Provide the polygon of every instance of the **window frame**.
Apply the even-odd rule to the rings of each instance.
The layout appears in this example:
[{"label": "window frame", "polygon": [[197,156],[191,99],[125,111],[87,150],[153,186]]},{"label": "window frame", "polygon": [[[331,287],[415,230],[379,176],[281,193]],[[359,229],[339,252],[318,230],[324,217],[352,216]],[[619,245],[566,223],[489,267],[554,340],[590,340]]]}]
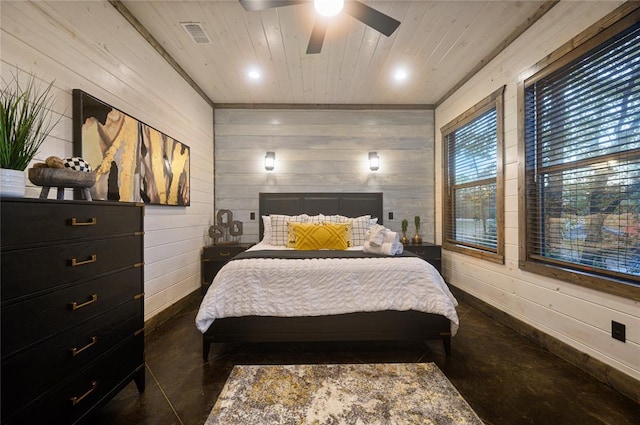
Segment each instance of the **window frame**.
[{"label": "window frame", "polygon": [[570,268],[560,263],[556,263],[551,259],[540,258],[533,252],[532,243],[540,235],[536,234],[529,235],[533,230],[529,229],[526,214],[529,205],[538,203],[539,198],[527,192],[526,153],[526,122],[525,111],[526,89],[537,81],[562,68],[584,54],[640,21],[640,9],[638,4],[624,4],[552,53],[531,68],[529,77],[522,80],[517,86],[518,120],[518,156],[519,160],[518,173],[519,186],[518,191],[519,225],[519,268],[526,271],[604,292],[640,301],[640,286],[624,279],[590,272],[586,266],[574,265]]},{"label": "window frame", "polygon": [[[442,231],[442,248],[448,250],[479,258],[501,264],[505,263],[504,244],[504,92],[506,85],[498,89],[447,124],[441,128],[442,148],[442,173],[443,185],[442,196],[443,208]],[[473,245],[456,240],[449,235],[449,230],[454,228],[453,223],[450,223],[454,203],[453,188],[450,183],[451,169],[447,136],[462,127],[472,122],[492,109],[496,109],[496,175],[495,179],[496,189],[496,248],[492,250],[478,245]]]}]

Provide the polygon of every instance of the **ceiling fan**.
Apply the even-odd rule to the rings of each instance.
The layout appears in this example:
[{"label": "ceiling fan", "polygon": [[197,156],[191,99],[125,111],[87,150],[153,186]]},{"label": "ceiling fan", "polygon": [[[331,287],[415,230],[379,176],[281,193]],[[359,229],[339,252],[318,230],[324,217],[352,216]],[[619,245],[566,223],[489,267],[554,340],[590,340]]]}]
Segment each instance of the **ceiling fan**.
[{"label": "ceiling fan", "polygon": [[397,20],[359,1],[351,0],[239,0],[244,9],[248,11],[257,11],[286,6],[309,3],[313,2],[317,12],[323,16],[317,16],[314,25],[310,38],[306,53],[311,54],[320,53],[326,32],[328,21],[325,17],[336,15],[342,11],[362,22],[370,27],[389,37],[397,28],[401,24]]}]

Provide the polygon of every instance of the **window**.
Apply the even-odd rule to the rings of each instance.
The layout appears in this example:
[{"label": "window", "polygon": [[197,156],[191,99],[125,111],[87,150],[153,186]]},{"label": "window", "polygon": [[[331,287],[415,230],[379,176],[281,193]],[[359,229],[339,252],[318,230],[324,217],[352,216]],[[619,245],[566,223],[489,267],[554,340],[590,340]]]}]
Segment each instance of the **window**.
[{"label": "window", "polygon": [[639,297],[638,286],[640,279],[640,22],[632,25],[621,23],[571,51],[570,56],[543,69],[524,82],[521,93],[524,112],[524,203],[520,208],[527,213],[523,225],[526,232],[521,243],[521,268],[626,296]]},{"label": "window", "polygon": [[443,216],[443,248],[475,256],[504,264],[503,219],[503,174],[502,170],[503,134],[503,98],[504,86],[442,128],[443,150],[444,209]]}]

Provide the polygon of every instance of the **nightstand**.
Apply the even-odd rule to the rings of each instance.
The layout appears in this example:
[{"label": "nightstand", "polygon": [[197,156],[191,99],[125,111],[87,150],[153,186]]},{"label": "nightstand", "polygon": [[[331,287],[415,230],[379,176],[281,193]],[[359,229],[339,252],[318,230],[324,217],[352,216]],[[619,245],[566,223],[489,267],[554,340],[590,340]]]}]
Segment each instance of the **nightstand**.
[{"label": "nightstand", "polygon": [[441,273],[441,246],[430,243],[424,242],[420,244],[405,244],[403,249],[412,252],[416,254],[431,264]]},{"label": "nightstand", "polygon": [[238,244],[204,246],[201,256],[201,272],[202,280],[201,282],[203,294],[207,290],[213,279],[217,273],[230,259],[254,245],[251,243],[240,243]]}]

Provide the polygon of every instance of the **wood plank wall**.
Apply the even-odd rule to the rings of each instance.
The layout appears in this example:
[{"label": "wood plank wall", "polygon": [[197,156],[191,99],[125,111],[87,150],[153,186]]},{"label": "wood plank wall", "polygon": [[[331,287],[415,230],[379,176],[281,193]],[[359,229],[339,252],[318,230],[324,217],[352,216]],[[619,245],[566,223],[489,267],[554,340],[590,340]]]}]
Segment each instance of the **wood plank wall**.
[{"label": "wood plank wall", "polygon": [[[505,193],[506,201],[505,219],[506,263],[501,265],[448,251],[443,251],[443,273],[449,283],[513,316],[635,379],[640,381],[640,303],[627,299],[518,270],[518,216],[527,212],[518,210],[517,106],[516,97],[516,85],[531,74],[530,67],[606,15],[623,2],[562,2],[557,5],[539,21],[449,98],[436,108],[436,175],[437,199],[441,199],[441,127],[501,86],[505,84]],[[611,338],[611,320],[626,324],[627,340],[624,344]],[[437,240],[441,241],[442,208],[440,204],[437,209]],[[588,362],[588,357],[583,357],[582,362]]]},{"label": "wood plank wall", "polygon": [[[384,225],[396,231],[401,231],[401,219],[406,218],[410,221],[409,236],[413,235],[413,216],[420,215],[422,220],[421,235],[425,241],[434,241],[434,117],[433,110],[358,110],[273,109],[215,109],[215,208],[232,210],[234,217],[244,223],[243,242],[256,242],[258,238],[258,192],[352,192],[367,191],[384,193]],[[370,171],[368,167],[368,154],[371,150],[377,152],[380,158],[379,171]],[[276,152],[276,170],[265,171],[264,158],[267,151]],[[250,212],[256,212],[256,220],[250,220]],[[389,212],[393,212],[394,220],[389,219]]]},{"label": "wood plank wall", "polygon": [[[191,147],[191,207],[147,206],[145,221],[145,319],[149,319],[199,287],[201,247],[208,242],[207,232],[213,204],[213,110],[122,17],[108,1],[74,2],[1,2],[1,75],[6,81],[16,69],[34,73],[45,81],[55,80],[54,93],[57,99],[55,114],[62,114],[62,121],[44,144],[36,159],[40,161],[51,155],[62,157],[72,156],[72,89],[80,88]],[[27,197],[38,197],[41,188],[29,186]],[[67,199],[71,199],[73,193],[67,192]]]}]

